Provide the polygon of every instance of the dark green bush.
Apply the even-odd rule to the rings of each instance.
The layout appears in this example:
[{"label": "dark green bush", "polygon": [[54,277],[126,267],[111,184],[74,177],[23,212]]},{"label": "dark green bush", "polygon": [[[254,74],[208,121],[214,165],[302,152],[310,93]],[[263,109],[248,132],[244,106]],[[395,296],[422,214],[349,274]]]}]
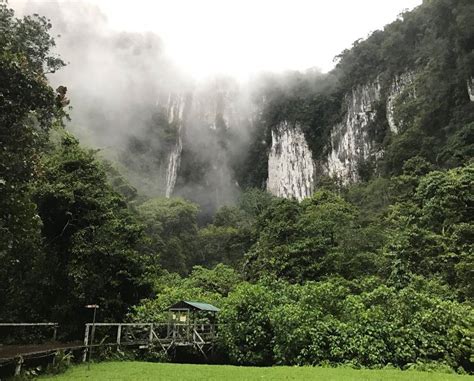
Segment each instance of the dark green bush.
[{"label": "dark green bush", "polygon": [[225,300],[220,316],[222,341],[232,361],[238,364],[248,364],[259,365],[273,363],[292,365],[320,365],[325,363],[338,364],[350,363],[355,366],[370,367],[382,367],[388,365],[407,368],[410,364],[435,362],[455,368],[461,367],[468,371],[473,369],[470,361],[474,312],[471,306],[452,301],[444,300],[437,296],[416,289],[410,285],[400,290],[371,281],[364,284],[364,289],[359,292],[353,291],[360,286],[335,279],[308,283],[304,285],[291,285],[280,282],[274,283],[242,284]]}]

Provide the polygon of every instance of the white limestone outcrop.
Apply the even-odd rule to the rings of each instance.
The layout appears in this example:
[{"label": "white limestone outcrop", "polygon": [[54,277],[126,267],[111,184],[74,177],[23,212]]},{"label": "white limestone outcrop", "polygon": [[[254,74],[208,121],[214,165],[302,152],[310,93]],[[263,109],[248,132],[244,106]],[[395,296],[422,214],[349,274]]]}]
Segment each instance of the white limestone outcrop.
[{"label": "white limestone outcrop", "polygon": [[[414,80],[414,74],[411,72],[406,72],[394,78],[388,96],[387,95],[386,112],[387,120],[390,127],[391,133],[398,133],[401,126],[397,126],[394,115],[395,106],[398,98],[407,87],[413,84]],[[416,95],[413,88],[411,95],[409,96],[416,97]]]},{"label": "white limestone outcrop", "polygon": [[165,197],[171,197],[176,183],[181,157],[183,145],[182,144],[182,131],[184,123],[184,111],[186,107],[186,96],[182,94],[169,94],[166,110],[169,125],[176,129],[176,140],[174,145],[167,155],[165,181]]},{"label": "white limestone outcrop", "polygon": [[474,102],[474,78],[472,77],[471,76],[467,82],[467,89],[469,97],[471,102]]},{"label": "white limestone outcrop", "polygon": [[[382,89],[378,79],[373,82],[354,88],[351,93],[346,95],[345,102],[346,113],[343,121],[333,127],[330,138],[328,154],[325,165],[326,171],[329,176],[337,178],[344,184],[352,183],[359,181],[359,165],[372,157],[377,159],[384,154],[376,145],[369,134],[370,123],[375,120],[377,103],[382,99]],[[401,126],[397,125],[394,114],[396,103],[399,97],[414,81],[414,75],[411,71],[394,78],[388,92],[385,103],[386,117],[391,133],[398,133]],[[416,96],[413,88],[409,96]]]},{"label": "white limestone outcrop", "polygon": [[272,132],[272,144],[268,160],[268,173],[267,190],[278,197],[295,198],[300,201],[305,198],[312,195],[314,187],[314,175],[315,167],[313,162],[312,155],[300,126],[296,124],[285,121],[277,126]]}]

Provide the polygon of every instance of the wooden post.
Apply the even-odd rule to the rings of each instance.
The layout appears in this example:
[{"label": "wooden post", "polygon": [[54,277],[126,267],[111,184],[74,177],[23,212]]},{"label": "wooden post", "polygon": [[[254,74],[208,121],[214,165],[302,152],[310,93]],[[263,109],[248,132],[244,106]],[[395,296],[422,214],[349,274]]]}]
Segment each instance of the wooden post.
[{"label": "wooden post", "polygon": [[96,313],[98,307],[97,305],[93,305],[94,311],[93,315],[93,319],[91,335],[91,341],[89,347],[88,367],[88,370],[90,370],[90,364],[92,357],[93,348],[94,342],[95,331]]},{"label": "wooden post", "polygon": [[167,338],[172,336],[172,325],[173,321],[172,317],[172,313],[170,310],[168,313],[167,334]]},{"label": "wooden post", "polygon": [[186,313],[186,337],[185,341],[189,343],[191,340],[191,325],[192,317],[191,319],[192,313],[189,309],[188,309]]},{"label": "wooden post", "polygon": [[117,335],[116,342],[118,346],[120,345],[121,341],[121,332],[122,326],[123,325],[119,324],[117,330]]},{"label": "wooden post", "polygon": [[149,333],[149,346],[153,345],[152,344],[153,336],[153,324],[150,324]]},{"label": "wooden post", "polygon": [[53,330],[53,341],[56,341],[57,337],[57,331],[58,325],[54,325]]},{"label": "wooden post", "polygon": [[[91,336],[90,344],[88,346],[88,355],[89,353],[88,360],[88,370],[90,370],[90,364],[92,356],[94,341],[95,330],[96,318],[96,314],[97,310],[100,306],[96,304],[89,304],[84,307],[88,309],[93,309],[93,318]],[[84,361],[86,360],[84,357]]]},{"label": "wooden post", "polygon": [[83,362],[86,362],[87,358],[88,347],[89,335],[89,325],[87,324],[85,326],[84,345],[84,348],[85,346],[83,353]]},{"label": "wooden post", "polygon": [[21,372],[22,365],[24,361],[24,360],[22,356],[19,356],[16,363],[15,371],[14,375],[16,376],[20,376]]}]

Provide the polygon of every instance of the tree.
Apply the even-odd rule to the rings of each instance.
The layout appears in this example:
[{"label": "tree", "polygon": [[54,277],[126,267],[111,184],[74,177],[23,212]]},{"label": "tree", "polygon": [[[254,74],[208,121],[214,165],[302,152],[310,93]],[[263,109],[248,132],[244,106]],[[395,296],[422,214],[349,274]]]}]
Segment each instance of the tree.
[{"label": "tree", "polygon": [[218,316],[222,328],[220,333],[222,342],[232,362],[244,365],[271,365],[273,361],[272,345],[271,345],[273,334],[271,326],[269,313],[273,305],[277,302],[275,294],[268,288],[263,285],[257,284],[241,283],[229,296],[226,300]]},{"label": "tree", "polygon": [[147,321],[164,322],[168,320],[167,312],[167,308],[173,304],[181,300],[201,301],[202,302],[211,303],[216,306],[220,306],[223,298],[227,296],[241,281],[241,277],[231,268],[221,264],[211,269],[207,269],[200,266],[195,266],[187,278],[182,278],[177,274],[166,273],[156,278],[154,284],[154,290],[156,294],[153,298],[146,299],[140,302],[140,304],[134,307],[130,315],[131,318],[140,322]]},{"label": "tree", "polygon": [[34,189],[33,198],[38,207],[38,213],[42,222],[42,234],[46,256],[41,273],[42,278],[38,287],[41,291],[41,315],[62,323],[70,334],[76,333],[83,322],[90,318],[84,308],[85,304],[96,303],[100,305],[101,318],[118,320],[122,318],[130,306],[136,303],[151,291],[144,277],[148,258],[138,253],[137,249],[143,242],[143,228],[138,222],[136,216],[128,209],[123,197],[114,191],[108,183],[104,170],[92,152],[81,149],[77,140],[67,133],[59,132],[59,142],[53,145],[51,151],[42,155],[41,168],[42,174]]},{"label": "tree", "polygon": [[14,319],[18,316],[30,316],[34,321],[36,307],[41,304],[41,299],[35,298],[36,292],[35,284],[39,281],[37,270],[42,260],[40,229],[41,223],[35,205],[31,200],[31,185],[40,176],[39,155],[48,136],[47,132],[53,122],[59,123],[64,113],[56,106],[53,89],[48,85],[45,75],[58,69],[65,64],[59,59],[51,55],[51,49],[54,45],[54,41],[49,34],[50,25],[47,19],[37,16],[27,16],[22,19],[16,19],[13,12],[4,1],[0,1],[0,174],[0,261],[2,265],[0,269],[0,318],[7,320]]},{"label": "tree", "polygon": [[[242,267],[245,252],[249,249],[253,242],[252,235],[252,227],[256,217],[254,213],[261,207],[258,197],[251,201],[248,197],[249,204],[246,205],[248,211],[240,206],[236,207],[223,206],[216,212],[213,223],[199,230],[199,245],[200,259],[199,264],[206,266],[214,266],[220,262],[238,269]],[[242,197],[241,202],[248,195],[247,191]]]},{"label": "tree", "polygon": [[265,274],[275,274],[281,276],[285,275],[284,271],[290,255],[288,244],[296,239],[298,233],[296,225],[301,211],[300,206],[296,200],[282,199],[274,199],[268,208],[257,219],[255,235],[259,238],[246,255],[245,272],[249,278],[255,279]]},{"label": "tree", "polygon": [[199,287],[208,292],[212,292],[217,293],[225,297],[240,283],[242,282],[242,276],[230,267],[222,264],[218,264],[213,269],[207,269],[200,266],[195,266],[192,271],[187,280],[187,284],[195,287]]},{"label": "tree", "polygon": [[137,208],[141,218],[146,227],[146,231],[151,240],[150,244],[150,248],[160,259],[161,265],[166,269],[173,272],[177,272],[183,275],[188,273],[194,264],[198,263],[199,259],[196,255],[196,244],[198,231],[196,219],[199,210],[197,205],[179,198],[155,198],[146,201]]},{"label": "tree", "polygon": [[472,243],[472,227],[473,203],[472,199],[474,179],[473,164],[464,167],[453,169],[445,172],[437,171],[431,172],[418,179],[416,188],[413,193],[411,201],[401,201],[392,206],[388,218],[390,228],[386,251],[398,268],[393,270],[404,269],[405,275],[414,274],[421,274],[427,277],[434,276],[441,276],[444,281],[456,288],[462,288],[462,297],[472,297],[472,289],[466,284],[467,279],[474,270],[472,266],[472,249],[468,243]]},{"label": "tree", "polygon": [[199,230],[198,236],[199,258],[196,263],[207,267],[217,265],[219,262],[233,267],[237,269],[241,267],[246,250],[250,247],[251,243],[249,234],[246,230],[237,228],[230,226],[216,226],[212,224]]},{"label": "tree", "polygon": [[295,200],[278,199],[259,217],[257,224],[257,240],[248,253],[246,270],[249,276],[253,279],[266,274],[282,277],[292,282],[302,282],[315,279],[332,274],[339,274],[350,277],[376,272],[377,257],[374,252],[377,248],[379,237],[375,235],[371,226],[363,229],[356,225],[356,209],[337,195],[329,191],[317,191],[313,196],[298,204]]}]

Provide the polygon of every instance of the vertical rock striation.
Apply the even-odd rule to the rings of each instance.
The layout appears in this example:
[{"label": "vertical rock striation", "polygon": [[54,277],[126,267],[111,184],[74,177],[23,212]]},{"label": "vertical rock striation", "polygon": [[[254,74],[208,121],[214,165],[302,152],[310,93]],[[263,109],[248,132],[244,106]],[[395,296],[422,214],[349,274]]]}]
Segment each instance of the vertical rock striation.
[{"label": "vertical rock striation", "polygon": [[[327,155],[321,162],[315,163],[300,125],[283,122],[272,131],[272,146],[269,154],[267,190],[276,196],[285,197],[293,197],[300,200],[311,195],[315,188],[315,183],[318,179],[316,168],[322,168],[317,172],[337,179],[344,184],[360,181],[359,169],[361,164],[372,158],[377,159],[383,155],[383,151],[374,141],[370,129],[377,116],[378,105],[383,102],[390,132],[395,134],[399,132],[401,126],[398,125],[394,113],[399,96],[414,82],[414,73],[408,72],[395,77],[383,96],[382,87],[378,79],[370,83],[358,86],[345,96],[344,103],[346,112],[343,120],[331,128],[330,140],[327,144]],[[409,96],[415,96],[414,92]]]},{"label": "vertical rock striation", "polygon": [[[164,166],[165,194],[168,198],[174,193],[190,198],[199,193],[203,199],[199,203],[220,205],[230,202],[239,188],[232,176],[230,160],[235,160],[236,153],[243,151],[248,143],[246,135],[252,122],[252,115],[259,115],[264,105],[257,105],[254,101],[245,103],[237,86],[233,82],[218,81],[207,87],[194,90],[192,103],[183,95],[169,95],[166,107],[169,127],[176,129],[176,142],[168,149]],[[414,73],[408,72],[393,78],[389,87],[383,90],[379,80],[355,87],[344,99],[345,116],[343,120],[332,127],[324,158],[316,163],[299,123],[282,122],[271,131],[272,143],[268,159],[267,190],[277,196],[301,200],[312,195],[319,175],[328,175],[345,184],[360,181],[359,166],[372,158],[376,159],[384,155],[380,145],[375,143],[371,129],[379,112],[384,112],[391,133],[397,134],[404,125],[395,118],[395,109],[400,96],[414,81]],[[189,174],[187,178],[181,178],[179,174],[183,145],[190,156],[186,160],[185,167],[193,166],[193,160],[206,170],[201,176]]]},{"label": "vertical rock striation", "polygon": [[301,200],[312,195],[314,184],[314,173],[315,169],[311,153],[302,130],[298,124],[290,124],[286,120],[277,126],[272,132],[272,144],[268,160],[268,175],[267,190],[271,193],[279,197],[294,198]]},{"label": "vertical rock striation", "polygon": [[169,94],[167,109],[168,122],[170,126],[173,126],[176,130],[176,142],[168,154],[166,175],[165,184],[165,196],[169,198],[172,194],[176,183],[181,158],[182,148],[182,132],[184,121],[184,112],[186,105],[186,97],[183,95],[175,95]]},{"label": "vertical rock striation", "polygon": [[[395,76],[392,82],[389,93],[387,97],[386,108],[386,113],[387,119],[390,129],[392,133],[398,133],[401,126],[397,126],[394,115],[395,111],[396,102],[401,94],[406,88],[414,83],[414,73],[410,72],[406,72],[398,76]],[[416,95],[413,88],[413,91],[410,95],[414,98]]]},{"label": "vertical rock striation", "polygon": [[203,213],[212,214],[217,207],[234,203],[239,193],[239,187],[235,179],[233,166],[236,161],[241,160],[242,154],[249,145],[250,106],[246,94],[234,80],[227,78],[216,78],[215,80],[194,88],[192,104],[185,112],[184,126],[181,130],[183,154],[180,163],[181,168],[172,193],[194,201],[201,205]]},{"label": "vertical rock striation", "polygon": [[[354,88],[350,94],[346,95],[345,100],[346,114],[343,121],[333,127],[330,138],[328,154],[326,161],[326,171],[329,176],[337,178],[344,184],[360,181],[359,171],[360,165],[372,157],[376,159],[382,156],[383,152],[375,143],[370,135],[370,125],[375,119],[377,115],[376,107],[379,102],[385,102],[385,107],[387,122],[391,132],[395,134],[399,132],[401,126],[397,124],[395,116],[395,107],[400,95],[414,82],[414,75],[411,71],[394,77],[385,98],[382,97],[382,90],[379,80]],[[413,89],[409,96],[416,96]]]},{"label": "vertical rock striation", "polygon": [[472,77],[470,77],[467,82],[467,89],[469,97],[471,102],[474,102],[474,78]]},{"label": "vertical rock striation", "polygon": [[372,142],[368,135],[368,125],[375,119],[375,103],[380,100],[380,85],[378,81],[365,85],[356,87],[351,93],[345,97],[345,102],[347,110],[344,121],[333,127],[330,138],[330,149],[327,158],[327,171],[329,176],[339,178],[343,184],[358,181],[358,164],[369,157],[372,152]]}]

